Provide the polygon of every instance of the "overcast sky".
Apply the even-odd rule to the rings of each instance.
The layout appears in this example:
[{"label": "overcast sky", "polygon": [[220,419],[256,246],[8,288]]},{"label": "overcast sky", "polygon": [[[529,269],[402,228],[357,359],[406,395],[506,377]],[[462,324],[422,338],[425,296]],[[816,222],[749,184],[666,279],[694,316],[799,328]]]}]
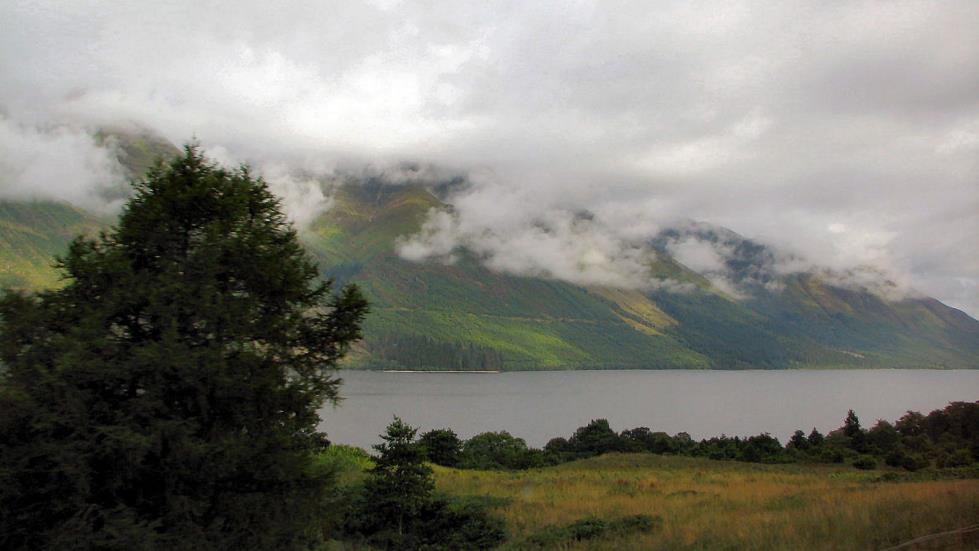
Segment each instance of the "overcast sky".
[{"label": "overcast sky", "polygon": [[[85,132],[100,126],[137,123],[179,144],[195,136],[209,149],[288,173],[289,165],[329,173],[336,165],[387,167],[408,159],[469,175],[475,186],[460,198],[457,219],[433,218],[426,237],[406,242],[407,254],[423,260],[459,244],[481,248],[495,268],[575,279],[565,271],[588,270],[585,281],[613,283],[636,275],[634,240],[686,218],[719,224],[829,267],[874,266],[893,278],[979,317],[979,2],[549,2],[232,2],[7,2],[0,3],[0,194],[10,197],[50,196],[90,205],[117,171]],[[286,176],[279,186],[299,185],[297,205],[330,203]],[[575,217],[585,208],[595,216],[586,223]],[[541,220],[549,221],[551,233],[539,233]]]}]

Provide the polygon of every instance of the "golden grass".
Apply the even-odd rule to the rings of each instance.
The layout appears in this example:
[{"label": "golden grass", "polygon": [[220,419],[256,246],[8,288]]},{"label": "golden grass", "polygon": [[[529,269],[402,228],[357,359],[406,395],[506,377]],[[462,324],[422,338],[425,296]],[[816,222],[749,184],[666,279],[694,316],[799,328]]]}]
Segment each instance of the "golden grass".
[{"label": "golden grass", "polygon": [[[554,467],[522,472],[463,471],[436,467],[438,489],[452,495],[481,495],[502,498],[506,502],[495,511],[506,520],[512,539],[518,540],[548,526],[567,524],[589,516],[608,518],[640,514],[662,517],[664,526],[656,532],[568,544],[564,549],[654,550],[659,549],[881,549],[927,534],[963,527],[979,522],[979,480],[952,480],[917,482],[879,482],[880,471],[861,472],[842,466],[783,465],[771,466],[652,455],[614,454]],[[946,538],[939,548],[975,549],[978,543]]]}]

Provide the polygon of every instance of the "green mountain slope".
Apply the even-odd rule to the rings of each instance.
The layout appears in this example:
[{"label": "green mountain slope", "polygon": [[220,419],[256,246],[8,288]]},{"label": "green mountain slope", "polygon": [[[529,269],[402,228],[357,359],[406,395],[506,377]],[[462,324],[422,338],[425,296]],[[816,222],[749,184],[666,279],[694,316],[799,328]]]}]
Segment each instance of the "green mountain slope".
[{"label": "green mountain slope", "polygon": [[[310,252],[319,262],[325,277],[361,284],[373,304],[364,342],[354,353],[351,366],[399,369],[572,369],[576,368],[713,369],[826,367],[979,368],[979,321],[929,298],[888,301],[868,291],[831,285],[815,274],[776,275],[771,269],[773,252],[728,230],[701,225],[666,232],[649,240],[657,253],[653,274],[689,284],[687,292],[588,288],[550,279],[512,276],[491,271],[463,250],[453,264],[408,262],[396,254],[397,239],[417,232],[432,208],[449,208],[430,191],[419,185],[391,185],[372,179],[335,188],[333,207],[300,234]],[[63,252],[71,236],[103,228],[108,222],[69,206],[50,202],[6,202],[0,202],[0,286],[36,289],[58,285],[50,258]],[[684,267],[669,255],[668,241],[693,232],[698,239],[720,242],[733,254],[727,261],[732,280],[750,291],[739,301],[714,288],[708,279]],[[145,136],[138,139],[118,138],[120,155],[134,173],[145,168],[156,154],[172,154],[172,146]]]},{"label": "green mountain slope", "polygon": [[656,328],[674,323],[642,294],[608,290],[590,290],[556,281],[499,274],[482,268],[476,260],[463,256],[455,264],[413,263],[400,258],[395,251],[396,238],[416,232],[430,208],[443,206],[432,194],[418,186],[388,186],[370,183],[343,187],[336,192],[334,208],[303,235],[307,247],[318,258],[327,275],[342,281],[355,281],[363,286],[373,304],[367,324],[367,339],[360,363],[373,366],[425,369],[531,369],[639,367],[674,368],[709,367],[707,358],[686,348],[674,338]]},{"label": "green mountain slope", "polygon": [[[747,300],[734,300],[711,288],[708,281],[677,263],[662,250],[653,272],[696,285],[693,291],[682,293],[662,290],[646,294],[636,291],[581,287],[558,281],[493,273],[463,253],[455,264],[411,263],[395,254],[396,238],[416,232],[431,208],[445,208],[433,194],[418,186],[392,186],[371,182],[339,188],[335,208],[305,233],[306,244],[319,259],[327,275],[342,281],[356,281],[366,289],[374,304],[365,346],[358,358],[360,365],[415,369],[687,368],[901,367],[979,367],[979,322],[930,298],[888,302],[867,291],[856,291],[826,284],[815,276],[802,274],[783,278],[781,292],[771,292],[758,285]],[[764,248],[727,231],[724,238],[738,240],[732,271],[758,278],[771,254]]]},{"label": "green mountain slope", "polygon": [[[831,284],[818,275],[803,273],[780,277],[773,268],[775,257],[773,251],[725,229],[698,224],[692,231],[701,240],[720,243],[731,253],[725,264],[733,280],[749,291],[748,299],[734,302],[705,294],[681,295],[658,293],[654,299],[671,315],[684,321],[676,327],[676,334],[694,350],[708,351],[716,366],[728,368],[755,367],[767,368],[808,367],[979,368],[979,321],[932,298],[909,298],[886,300],[868,290]],[[663,252],[663,241],[684,231],[670,230],[657,238],[657,248]],[[766,285],[778,283],[782,290],[770,291]]]},{"label": "green mountain slope", "polygon": [[[70,241],[78,235],[94,235],[113,221],[108,217],[97,215],[59,201],[22,201],[0,200],[0,288],[30,289],[34,290],[54,287],[60,284],[58,275],[53,266],[55,257],[64,254]],[[102,130],[95,137],[102,144],[114,148],[126,177],[132,179],[146,172],[158,158],[169,158],[178,152],[177,148],[165,140],[145,131],[136,132],[116,130]],[[117,193],[124,194],[128,190],[120,189]]]},{"label": "green mountain slope", "polygon": [[104,220],[66,204],[53,202],[37,201],[26,202],[0,201],[0,287],[27,289],[51,288],[58,285],[58,277],[53,265],[55,256],[63,254],[72,238],[80,234],[92,234],[105,224]]}]

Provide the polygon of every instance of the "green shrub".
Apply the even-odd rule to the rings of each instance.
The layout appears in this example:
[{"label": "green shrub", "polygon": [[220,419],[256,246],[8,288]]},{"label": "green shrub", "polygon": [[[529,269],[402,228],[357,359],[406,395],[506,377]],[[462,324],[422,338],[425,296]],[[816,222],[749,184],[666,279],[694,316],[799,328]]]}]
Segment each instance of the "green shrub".
[{"label": "green shrub", "polygon": [[457,550],[463,551],[491,549],[499,545],[505,540],[506,534],[504,521],[488,514],[487,507],[476,500],[453,500],[439,498],[433,500],[422,510],[419,538],[419,547],[424,549]]},{"label": "green shrub", "polygon": [[921,455],[915,454],[906,455],[903,460],[901,466],[905,469],[912,472],[928,467],[930,463],[929,463],[928,459]]},{"label": "green shrub", "polygon": [[621,535],[642,532],[651,532],[658,529],[662,526],[662,518],[658,516],[634,515],[609,520],[592,517],[585,518],[563,526],[553,526],[546,528],[511,546],[514,549],[528,550],[533,549],[549,549],[566,546],[573,543],[595,539],[611,535]]},{"label": "green shrub", "polygon": [[482,433],[472,437],[464,443],[459,464],[460,468],[477,469],[523,469],[543,466],[545,462],[544,453],[536,449],[529,448],[523,439],[512,436],[507,431]]},{"label": "green shrub", "polygon": [[821,448],[819,456],[821,462],[830,463],[843,463],[845,458],[843,451],[835,447],[826,447],[822,449]]},{"label": "green shrub", "polygon": [[853,462],[853,466],[858,469],[863,470],[872,470],[877,467],[877,463],[876,459],[870,456],[864,455],[859,457]]},{"label": "green shrub", "polygon": [[421,435],[419,441],[425,449],[426,455],[429,461],[436,464],[449,467],[454,467],[458,465],[460,459],[462,447],[462,442],[458,437],[455,432],[450,429],[435,429],[427,432]]},{"label": "green shrub", "polygon": [[968,466],[973,463],[973,458],[971,452],[967,449],[959,449],[948,455],[938,466],[945,468],[951,468]]}]

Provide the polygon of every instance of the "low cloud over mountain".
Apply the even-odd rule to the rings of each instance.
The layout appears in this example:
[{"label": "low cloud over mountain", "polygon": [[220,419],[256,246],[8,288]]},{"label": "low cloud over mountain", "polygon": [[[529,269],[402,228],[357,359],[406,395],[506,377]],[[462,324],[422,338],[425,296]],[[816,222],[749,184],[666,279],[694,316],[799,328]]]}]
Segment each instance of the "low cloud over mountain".
[{"label": "low cloud over mountain", "polygon": [[[401,242],[406,256],[444,258],[457,243],[475,249],[497,270],[625,285],[643,279],[640,241],[691,218],[725,226],[796,258],[845,274],[919,290],[979,316],[979,258],[975,253],[979,224],[979,9],[975,2],[732,3],[608,4],[584,2],[554,7],[543,4],[293,3],[286,7],[247,1],[227,5],[13,2],[0,7],[6,31],[0,37],[0,167],[0,197],[53,197],[92,207],[115,201],[121,176],[95,130],[124,124],[153,129],[177,144],[196,136],[205,147],[260,166],[302,224],[331,205],[327,182],[344,174],[399,173],[406,166],[440,167],[433,174],[407,176],[441,182],[446,174],[464,176],[469,186],[453,192],[454,212],[433,214],[423,234]],[[724,248],[680,236],[670,246],[678,257],[735,283],[712,268],[724,259]]]}]

